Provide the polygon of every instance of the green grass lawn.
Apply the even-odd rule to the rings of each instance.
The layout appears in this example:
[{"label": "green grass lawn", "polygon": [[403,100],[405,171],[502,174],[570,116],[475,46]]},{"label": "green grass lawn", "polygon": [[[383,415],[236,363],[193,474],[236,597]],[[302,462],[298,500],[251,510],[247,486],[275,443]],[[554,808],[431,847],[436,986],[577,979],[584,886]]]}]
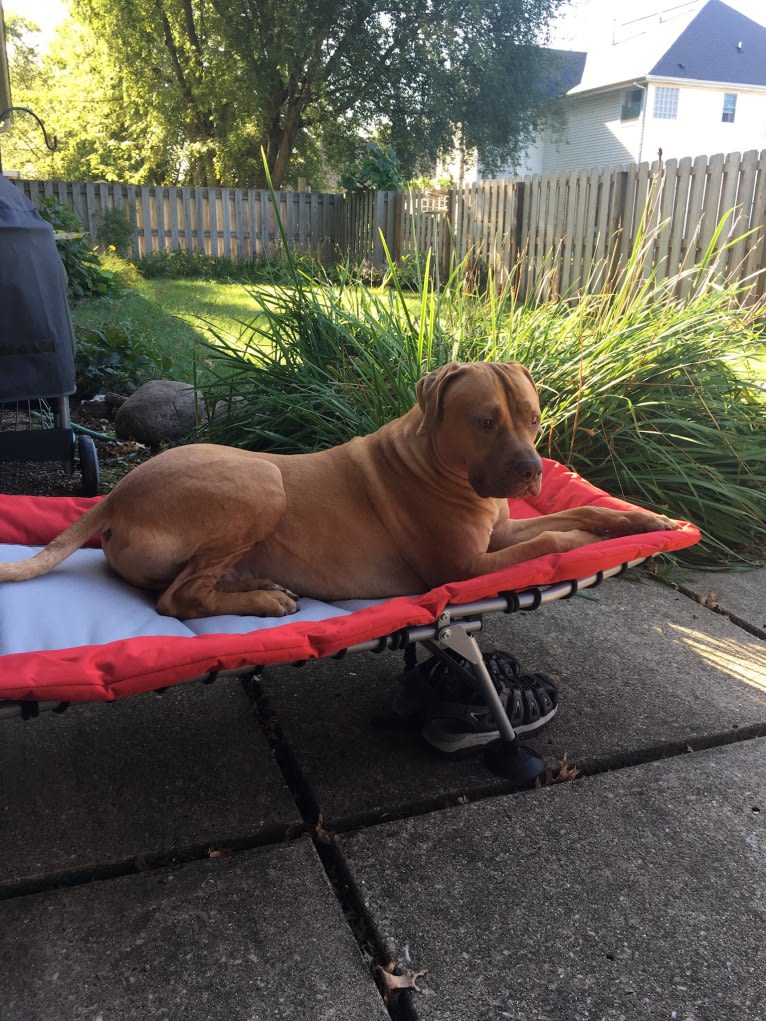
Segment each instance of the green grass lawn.
[{"label": "green grass lawn", "polygon": [[211,328],[234,339],[249,330],[258,310],[250,288],[241,284],[193,280],[144,279],[123,269],[119,288],[113,295],[91,299],[78,304],[73,311],[74,326],[96,329],[122,327],[133,336],[145,341],[171,361],[173,378],[190,382],[204,374],[204,356],[203,343],[211,339]]},{"label": "green grass lawn", "polygon": [[[274,292],[273,286],[195,279],[145,279],[125,262],[107,257],[106,262],[119,278],[120,286],[113,295],[84,301],[75,307],[73,317],[76,326],[96,328],[120,325],[150,343],[169,358],[176,378],[193,381],[205,372],[206,345],[218,333],[231,341],[252,339],[254,322],[262,313],[258,300]],[[737,369],[742,378],[766,387],[766,340],[763,356],[752,355],[737,361]],[[404,298],[412,315],[417,316],[419,298],[414,293]]]},{"label": "green grass lawn", "polygon": [[[73,316],[74,326],[95,329],[123,327],[133,335],[149,342],[172,361],[174,378],[192,382],[195,372],[204,371],[205,347],[219,335],[234,343],[240,339],[252,342],[254,321],[263,314],[262,302],[269,299],[277,289],[272,284],[247,284],[199,279],[144,278],[126,263],[108,255],[102,260],[118,277],[119,285],[112,295],[87,299],[74,307]],[[417,309],[418,298],[408,294],[406,301],[413,311]]]}]

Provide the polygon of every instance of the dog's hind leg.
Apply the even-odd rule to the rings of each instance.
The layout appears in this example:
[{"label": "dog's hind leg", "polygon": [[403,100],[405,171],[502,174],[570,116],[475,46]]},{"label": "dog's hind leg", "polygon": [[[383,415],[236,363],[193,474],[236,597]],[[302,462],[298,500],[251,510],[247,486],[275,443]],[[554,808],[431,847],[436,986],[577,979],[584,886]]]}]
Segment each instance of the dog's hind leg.
[{"label": "dog's hind leg", "polygon": [[244,554],[239,550],[218,558],[211,557],[208,550],[192,559],[157,599],[157,609],[161,614],[186,619],[227,614],[280,617],[298,611],[297,597],[269,579],[255,578],[229,570]]}]

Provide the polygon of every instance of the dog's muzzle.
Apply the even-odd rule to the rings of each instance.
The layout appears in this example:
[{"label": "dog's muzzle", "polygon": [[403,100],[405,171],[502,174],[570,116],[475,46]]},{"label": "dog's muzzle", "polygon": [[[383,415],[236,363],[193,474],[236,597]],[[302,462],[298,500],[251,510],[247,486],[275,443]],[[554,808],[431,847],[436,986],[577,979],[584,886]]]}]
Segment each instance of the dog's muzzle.
[{"label": "dog's muzzle", "polygon": [[540,457],[533,451],[529,453],[520,453],[509,459],[500,469],[474,473],[468,477],[471,485],[478,495],[484,498],[522,498],[539,494],[542,482],[542,463]]}]

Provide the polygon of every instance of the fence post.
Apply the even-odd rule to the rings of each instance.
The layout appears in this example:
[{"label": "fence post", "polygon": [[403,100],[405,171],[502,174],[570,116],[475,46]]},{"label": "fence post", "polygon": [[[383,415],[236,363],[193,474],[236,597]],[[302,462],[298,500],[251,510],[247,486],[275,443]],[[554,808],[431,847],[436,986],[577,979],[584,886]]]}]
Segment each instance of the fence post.
[{"label": "fence post", "polygon": [[403,221],[405,205],[405,192],[397,192],[395,195],[395,206],[394,227],[393,246],[391,250],[392,259],[397,262],[401,259],[402,254]]},{"label": "fence post", "polygon": [[439,255],[438,270],[440,279],[446,279],[450,275],[454,241],[454,237],[456,218],[456,211],[458,199],[458,191],[454,188],[448,190],[447,207],[442,228],[442,236],[441,251]]},{"label": "fence post", "polygon": [[527,187],[525,181],[521,180],[515,185],[516,199],[514,205],[514,218],[512,230],[514,258],[509,267],[513,275],[511,286],[513,293],[522,300],[525,298],[525,290],[522,286],[524,276],[522,268],[522,261],[524,253],[528,253],[528,246],[523,239],[523,227],[525,211],[525,203],[527,195]]},{"label": "fence post", "polygon": [[381,232],[385,239],[386,245],[390,251],[392,241],[387,232],[387,206],[392,197],[390,193],[379,191],[375,193],[374,215],[372,219],[372,247],[373,263],[377,266],[385,268],[387,264],[384,247],[381,238]]},{"label": "fence post", "polygon": [[606,291],[611,292],[614,287],[616,279],[623,268],[620,264],[621,240],[627,217],[626,205],[628,198],[628,171],[620,171],[615,175],[614,186],[610,197],[611,205],[608,218],[608,245]]}]

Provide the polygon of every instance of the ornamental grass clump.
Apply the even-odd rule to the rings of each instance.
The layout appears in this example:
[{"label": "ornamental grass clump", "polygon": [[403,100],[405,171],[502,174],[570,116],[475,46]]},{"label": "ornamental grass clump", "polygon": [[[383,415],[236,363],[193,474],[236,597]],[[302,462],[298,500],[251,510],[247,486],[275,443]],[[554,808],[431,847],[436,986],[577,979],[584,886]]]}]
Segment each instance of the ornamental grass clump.
[{"label": "ornamental grass clump", "polygon": [[[527,365],[537,380],[544,409],[544,433],[539,446],[541,452],[574,468],[591,482],[613,494],[696,523],[704,531],[699,553],[704,560],[756,560],[766,555],[766,395],[763,368],[759,387],[751,366],[764,347],[757,334],[757,310],[741,308],[736,289],[705,285],[681,302],[674,294],[678,281],[670,279],[625,300],[615,314],[616,303],[605,295],[585,295],[577,305],[565,309],[555,303],[513,310],[507,324],[504,352]],[[495,354],[504,345],[492,344]]]},{"label": "ornamental grass clump", "polygon": [[[395,285],[387,292],[311,282],[295,270],[291,284],[255,294],[259,314],[237,339],[213,335],[206,356],[216,382],[205,393],[210,404],[219,404],[211,429],[212,439],[254,449],[290,452],[320,449],[374,429],[410,408],[415,399],[415,382],[424,373],[449,360],[519,360],[531,370],[540,390],[544,421],[540,452],[568,465],[608,492],[700,525],[704,540],[692,555],[706,562],[754,562],[766,555],[766,401],[761,306],[744,303],[746,286],[721,283],[711,251],[702,264],[662,281],[646,270],[643,255],[654,239],[638,240],[629,264],[610,291],[521,303],[509,285],[498,291],[491,278],[480,294],[468,287],[466,265],[456,267],[442,288],[433,288],[428,260],[423,261],[419,294],[414,298]],[[750,365],[760,365],[760,386]]]},{"label": "ornamental grass clump", "polygon": [[356,285],[334,286],[296,277],[292,286],[252,292],[258,313],[238,337],[225,336],[210,327],[211,340],[204,360],[215,380],[204,387],[207,404],[218,409],[211,421],[211,437],[219,442],[273,452],[303,452],[324,448],[372,431],[410,408],[415,400],[415,382],[423,372],[457,356],[434,313],[439,304],[426,284],[415,309],[395,290],[375,291]]}]

